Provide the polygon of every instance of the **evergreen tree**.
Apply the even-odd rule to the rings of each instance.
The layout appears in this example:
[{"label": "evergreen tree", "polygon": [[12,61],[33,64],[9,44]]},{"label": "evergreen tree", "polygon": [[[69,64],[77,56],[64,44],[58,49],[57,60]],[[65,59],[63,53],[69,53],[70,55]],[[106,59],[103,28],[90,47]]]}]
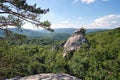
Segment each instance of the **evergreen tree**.
[{"label": "evergreen tree", "polygon": [[25,1],[27,0],[0,0],[0,15],[1,13],[0,18],[0,29],[4,31],[7,30],[4,28],[7,28],[9,26],[14,26],[18,28],[21,28],[22,24],[23,26],[25,22],[28,22],[32,24],[37,27],[41,27],[51,31],[54,31],[50,28],[50,24],[51,25],[49,21],[47,20],[43,22],[40,22],[40,16],[41,14],[45,14],[49,12],[49,9],[41,9],[40,7],[36,7],[36,4],[32,5],[30,5]]}]

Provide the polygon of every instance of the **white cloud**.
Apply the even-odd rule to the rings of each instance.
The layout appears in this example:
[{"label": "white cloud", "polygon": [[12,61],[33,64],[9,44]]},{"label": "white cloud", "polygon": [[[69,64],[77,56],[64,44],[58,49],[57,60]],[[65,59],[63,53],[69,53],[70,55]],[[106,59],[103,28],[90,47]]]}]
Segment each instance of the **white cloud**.
[{"label": "white cloud", "polygon": [[[98,18],[94,20],[92,20],[94,21],[89,24],[88,25],[88,21],[86,20],[84,21],[82,17],[79,17],[75,20],[70,21],[72,20],[70,19],[67,20],[66,18],[66,20],[64,19],[60,19],[56,22],[54,21],[51,26],[51,28],[80,28],[82,26],[86,28],[98,28],[96,29],[101,28],[112,28],[110,29],[115,28],[120,26],[120,14],[118,15],[108,15]],[[26,28],[29,29],[27,28],[32,29],[39,29],[34,27],[30,24],[27,24],[22,27],[24,28]],[[55,15],[55,18],[54,16],[51,12],[49,15],[53,16],[52,20],[54,17],[55,21],[57,19]]]},{"label": "white cloud", "polygon": [[56,23],[58,24],[52,24],[51,28],[80,28],[81,26],[82,25],[68,23],[66,24]]},{"label": "white cloud", "polygon": [[120,26],[120,15],[106,15],[108,16],[104,16],[100,18],[94,20],[94,22],[89,25],[87,25],[87,28],[115,28]]},{"label": "white cloud", "polygon": [[51,28],[79,28],[83,27],[82,21],[82,17],[79,17],[74,20],[64,20],[57,23],[53,23],[51,26]]},{"label": "white cloud", "polygon": [[104,1],[110,1],[108,0],[101,0]]},{"label": "white cloud", "polygon": [[[89,4],[95,2],[97,0],[74,0],[73,3],[79,2],[80,1],[82,3]],[[100,0],[106,2],[111,0]]]},{"label": "white cloud", "polygon": [[[81,25],[84,24],[80,22],[76,23],[71,22],[67,20],[62,21],[58,23],[53,23],[51,27],[54,28],[79,28],[83,26],[84,27],[88,29],[92,29],[95,28],[93,29],[97,28],[95,29],[104,28],[112,29],[120,26],[120,15],[106,15],[108,16],[104,16],[96,19],[91,23],[87,25],[88,24]],[[79,17],[78,16],[78,21],[80,18],[80,20],[83,18]]]},{"label": "white cloud", "polygon": [[89,4],[95,2],[95,0],[81,0],[82,4],[83,3]]},{"label": "white cloud", "polygon": [[73,3],[75,3],[79,1],[80,0],[74,0]]},{"label": "white cloud", "polygon": [[51,27],[54,28],[78,28],[82,27],[78,24],[72,23],[71,22],[67,20],[63,20],[65,21],[62,21],[58,23],[53,23]]},{"label": "white cloud", "polygon": [[77,3],[75,2],[81,1],[81,3],[89,4],[95,2],[95,0],[74,0],[73,3]]}]

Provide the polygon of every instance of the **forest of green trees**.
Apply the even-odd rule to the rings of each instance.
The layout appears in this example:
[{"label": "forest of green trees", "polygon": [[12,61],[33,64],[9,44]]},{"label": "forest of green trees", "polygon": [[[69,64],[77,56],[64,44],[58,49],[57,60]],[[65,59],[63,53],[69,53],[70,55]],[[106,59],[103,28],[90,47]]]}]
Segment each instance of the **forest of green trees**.
[{"label": "forest of green trees", "polygon": [[21,39],[0,38],[0,79],[9,78],[17,76],[24,76],[36,74],[45,73],[66,73],[75,76],[84,80],[120,80],[120,33],[120,28],[115,29],[101,32],[91,33],[85,34],[90,44],[90,47],[88,48],[85,46],[84,46],[80,49],[75,51],[73,56],[70,59],[68,54],[66,58],[64,58],[63,59],[62,54],[63,48],[62,47],[58,50],[51,50],[51,46],[57,44],[61,43],[65,40],[61,41],[55,41],[48,39],[43,39],[45,40],[39,39],[28,39],[24,36],[20,35],[16,35],[23,38],[24,39],[19,38]]}]

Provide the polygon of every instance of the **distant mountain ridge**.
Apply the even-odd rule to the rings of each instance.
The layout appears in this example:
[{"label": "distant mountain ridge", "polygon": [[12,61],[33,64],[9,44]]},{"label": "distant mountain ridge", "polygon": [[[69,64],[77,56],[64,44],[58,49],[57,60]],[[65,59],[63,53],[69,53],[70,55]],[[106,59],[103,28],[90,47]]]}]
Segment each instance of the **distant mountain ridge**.
[{"label": "distant mountain ridge", "polygon": [[[74,28],[60,28],[54,29],[54,32],[52,32],[45,30],[36,30],[24,29],[10,28],[9,29],[9,30],[15,33],[26,35],[27,37],[38,38],[39,37],[40,38],[47,37],[51,38],[56,37],[62,38],[60,37],[68,37],[72,34],[73,34],[76,29]],[[87,29],[86,33],[94,32],[103,31],[107,29]],[[4,34],[4,33],[1,29],[0,31],[0,36],[3,36]]]}]

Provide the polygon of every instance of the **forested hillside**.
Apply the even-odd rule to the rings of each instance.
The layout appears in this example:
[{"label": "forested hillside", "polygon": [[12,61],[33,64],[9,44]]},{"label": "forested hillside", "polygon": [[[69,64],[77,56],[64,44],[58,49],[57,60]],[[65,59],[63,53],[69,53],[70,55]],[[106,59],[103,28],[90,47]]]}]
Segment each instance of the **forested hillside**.
[{"label": "forested hillside", "polygon": [[[52,32],[45,30],[38,30],[24,29],[10,28],[7,29],[11,31],[14,33],[15,33],[19,34],[24,35],[29,38],[50,38],[56,40],[58,40],[59,38],[59,40],[68,38],[69,36],[73,34],[76,29],[74,28],[58,28],[54,29],[54,32]],[[87,29],[86,33],[95,32],[107,30],[108,29]],[[0,31],[0,37],[5,36],[4,32],[1,30]]]},{"label": "forested hillside", "polygon": [[24,76],[36,74],[45,73],[66,73],[75,76],[84,80],[120,80],[120,28],[119,28],[111,30],[98,32],[94,33],[90,33],[86,34],[86,36],[89,42],[90,46],[89,48],[85,45],[80,49],[74,52],[74,55],[70,58],[68,54],[66,58],[63,58],[62,54],[63,50],[63,47],[62,47],[58,50],[51,50],[51,47],[56,44],[60,44],[60,43],[64,42],[64,40],[60,41],[59,40],[55,41],[45,38],[47,39],[27,39],[23,36],[24,37],[21,42],[21,39],[14,40],[6,38],[0,38],[0,79],[8,78],[16,76]]}]

